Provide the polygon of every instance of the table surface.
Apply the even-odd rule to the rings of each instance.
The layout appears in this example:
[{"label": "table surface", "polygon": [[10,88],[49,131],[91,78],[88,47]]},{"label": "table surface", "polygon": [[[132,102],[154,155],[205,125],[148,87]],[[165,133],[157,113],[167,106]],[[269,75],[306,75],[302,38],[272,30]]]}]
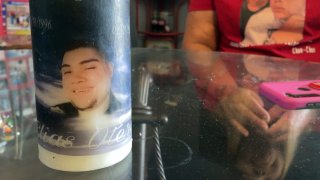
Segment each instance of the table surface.
[{"label": "table surface", "polygon": [[[215,97],[204,97],[205,92],[200,87],[206,87],[208,91],[219,89],[228,92],[229,86],[220,85],[229,80],[227,75],[232,75],[230,79],[238,83],[235,92],[245,89],[255,92],[261,82],[274,81],[315,80],[320,76],[320,64],[272,57],[211,52],[187,52],[180,50],[169,50],[139,49],[132,49],[133,142],[132,152],[122,161],[114,166],[94,171],[75,173],[57,171],[46,167],[38,160],[36,122],[34,113],[27,115],[23,110],[17,115],[16,136],[11,140],[5,141],[0,132],[0,179],[158,179],[161,168],[158,163],[155,139],[155,127],[159,128],[160,147],[164,172],[166,179],[253,179],[319,179],[320,175],[317,169],[320,158],[319,127],[317,110],[304,109],[296,110],[286,110],[285,113],[289,114],[286,123],[282,123],[283,134],[287,134],[283,139],[277,140],[256,129],[253,124],[246,123],[250,133],[248,137],[244,137],[228,124],[228,112],[222,112],[218,103],[212,103],[215,99],[223,100],[218,93]],[[143,100],[150,108],[153,118],[136,111],[136,107],[141,105]],[[158,124],[140,120],[142,116],[146,119],[156,119],[163,122]],[[264,101],[265,105],[273,108],[273,104],[257,93]],[[277,117],[274,124],[281,118]],[[31,111],[35,112],[32,104]],[[163,121],[167,116],[168,122]],[[212,102],[205,102],[211,98]],[[243,116],[239,112],[239,117]]]}]

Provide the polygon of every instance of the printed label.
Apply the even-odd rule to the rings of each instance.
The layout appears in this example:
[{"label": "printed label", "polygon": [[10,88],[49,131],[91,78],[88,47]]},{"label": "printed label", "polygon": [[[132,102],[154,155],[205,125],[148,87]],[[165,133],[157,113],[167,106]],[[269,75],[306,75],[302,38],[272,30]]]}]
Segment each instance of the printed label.
[{"label": "printed label", "polygon": [[38,125],[38,133],[39,144],[44,148],[52,152],[65,155],[92,155],[109,152],[121,147],[131,141],[131,75],[130,52],[129,1],[98,0],[93,3],[91,0],[72,1],[58,0],[54,1],[40,0],[31,0],[30,4],[32,25],[32,35],[36,93],[36,102]]}]

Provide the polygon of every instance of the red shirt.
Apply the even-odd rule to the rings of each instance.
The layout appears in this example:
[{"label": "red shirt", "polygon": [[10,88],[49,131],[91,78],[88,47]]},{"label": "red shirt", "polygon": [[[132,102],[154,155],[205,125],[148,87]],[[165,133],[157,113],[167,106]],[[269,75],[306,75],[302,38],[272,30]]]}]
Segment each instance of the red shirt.
[{"label": "red shirt", "polygon": [[[303,22],[300,27],[301,31],[299,31],[301,38],[296,41],[276,43],[277,42],[246,46],[240,46],[244,38],[240,30],[240,19],[244,13],[243,8],[245,1],[243,0],[190,0],[189,5],[189,11],[210,10],[217,12],[216,13],[218,33],[218,51],[231,52],[248,53],[282,57],[289,58],[320,62],[320,9],[320,0],[305,0],[306,2],[300,6],[305,8],[301,11],[303,15],[299,14]],[[257,26],[263,27],[264,20],[256,21]],[[270,33],[272,29],[262,30],[266,32],[258,32],[261,33]],[[265,8],[271,8],[268,4]]]}]

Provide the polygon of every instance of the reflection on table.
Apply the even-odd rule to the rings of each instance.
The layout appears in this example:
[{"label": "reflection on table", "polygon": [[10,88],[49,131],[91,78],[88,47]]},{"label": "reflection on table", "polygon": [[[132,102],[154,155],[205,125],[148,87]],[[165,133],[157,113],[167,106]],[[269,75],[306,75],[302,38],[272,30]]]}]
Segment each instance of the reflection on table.
[{"label": "reflection on table", "polygon": [[[30,93],[34,94],[34,86],[16,86],[20,88],[2,93],[9,98],[8,112],[1,112],[0,135],[0,170],[1,178],[12,179],[166,179],[301,179],[316,179],[320,178],[316,168],[320,159],[319,150],[319,133],[320,125],[318,121],[319,113],[317,109],[286,110],[270,101],[259,93],[259,85],[263,82],[276,82],[319,79],[320,64],[263,56],[220,53],[190,52],[178,50],[132,49],[133,137],[133,146],[132,153],[124,160],[114,166],[95,171],[78,173],[61,172],[50,169],[41,164],[37,157],[37,126],[35,117],[34,98],[30,98]],[[264,109],[268,117],[260,117],[259,110],[248,113],[260,106]],[[1,89],[9,88],[7,79]],[[0,107],[4,106],[5,102],[1,101]],[[29,109],[31,114],[26,114]]]}]

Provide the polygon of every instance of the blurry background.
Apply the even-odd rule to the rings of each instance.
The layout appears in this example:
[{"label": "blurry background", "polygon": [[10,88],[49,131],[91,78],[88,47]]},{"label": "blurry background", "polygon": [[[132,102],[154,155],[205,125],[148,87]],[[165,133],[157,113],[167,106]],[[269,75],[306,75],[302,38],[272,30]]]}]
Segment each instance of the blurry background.
[{"label": "blurry background", "polygon": [[163,48],[167,49],[174,48],[180,48],[183,35],[185,21],[187,12],[187,8],[188,0],[131,0],[131,41],[133,47],[142,47]]}]

